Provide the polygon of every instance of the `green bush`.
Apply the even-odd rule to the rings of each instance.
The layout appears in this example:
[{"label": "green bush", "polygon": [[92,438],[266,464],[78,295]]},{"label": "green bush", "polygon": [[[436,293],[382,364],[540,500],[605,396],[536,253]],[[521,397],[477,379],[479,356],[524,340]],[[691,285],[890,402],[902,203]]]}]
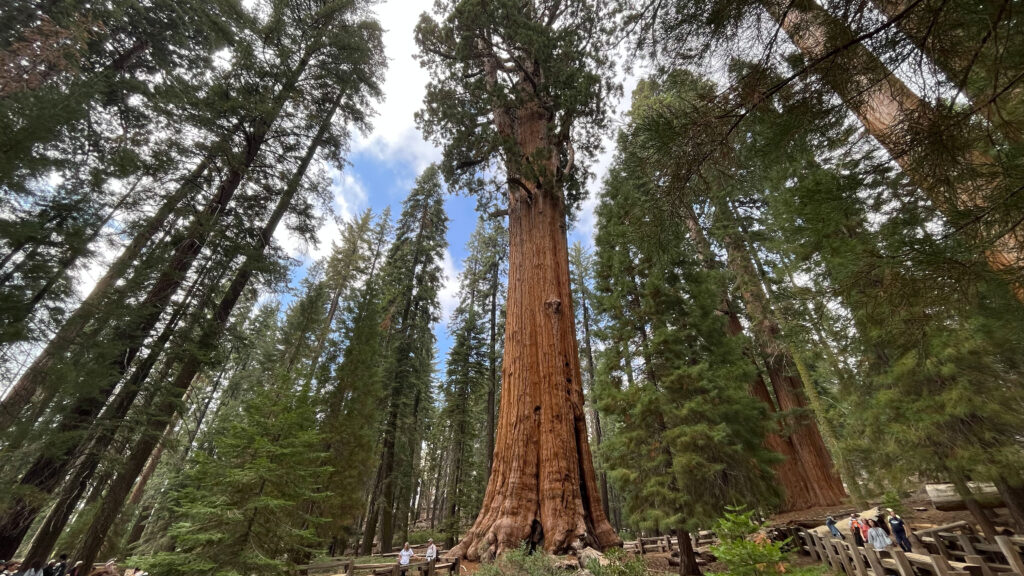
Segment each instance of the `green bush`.
[{"label": "green bush", "polygon": [[753,512],[746,512],[741,508],[729,507],[714,528],[722,543],[711,548],[718,560],[726,565],[730,576],[761,576],[781,574],[787,571],[783,549],[784,543],[771,542],[764,533],[759,532],[759,525],[752,520]]},{"label": "green bush", "polygon": [[531,555],[527,553],[528,549],[525,543],[520,548],[506,552],[494,561],[482,564],[476,572],[476,576],[565,576],[565,571],[556,567],[554,558],[546,553],[538,551]]},{"label": "green bush", "polygon": [[899,492],[896,490],[890,490],[883,495],[883,498],[881,508],[892,508],[897,514],[901,514],[904,512],[902,502]]},{"label": "green bush", "polygon": [[408,539],[409,543],[414,546],[426,543],[428,539],[432,538],[438,546],[445,541],[446,537],[445,534],[439,531],[424,530],[410,532]]},{"label": "green bush", "polygon": [[598,561],[592,561],[588,563],[587,568],[594,576],[648,576],[649,573],[644,562],[641,558],[625,552],[620,548],[610,548],[605,552],[605,556],[612,562],[602,567]]}]

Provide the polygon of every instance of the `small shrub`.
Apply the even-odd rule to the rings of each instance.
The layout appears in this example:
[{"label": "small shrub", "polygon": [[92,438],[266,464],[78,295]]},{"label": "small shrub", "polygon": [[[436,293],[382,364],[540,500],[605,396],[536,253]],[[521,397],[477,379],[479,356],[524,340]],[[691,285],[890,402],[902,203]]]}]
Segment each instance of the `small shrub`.
[{"label": "small shrub", "polygon": [[901,514],[904,512],[899,492],[895,490],[891,490],[886,492],[883,496],[881,508],[892,508],[897,514]]},{"label": "small shrub", "polygon": [[565,576],[565,571],[557,568],[553,557],[539,550],[533,554],[528,554],[528,548],[525,543],[519,549],[507,551],[494,561],[481,564],[476,573],[477,576]]},{"label": "small shrub", "polygon": [[411,545],[416,545],[425,544],[427,540],[433,538],[435,544],[439,545],[446,540],[446,536],[443,532],[428,530],[417,530],[409,533],[408,540]]},{"label": "small shrub", "polygon": [[763,576],[780,574],[788,571],[784,563],[785,557],[783,550],[785,543],[771,542],[765,534],[758,531],[760,526],[752,520],[753,512],[744,512],[743,509],[730,507],[714,528],[722,543],[711,548],[718,560],[727,566],[729,576]]},{"label": "small shrub", "polygon": [[618,534],[623,541],[632,541],[637,540],[637,535],[631,530],[627,528],[624,528],[620,530],[619,529]]},{"label": "small shrub", "polygon": [[627,553],[620,548],[610,548],[605,552],[605,556],[612,562],[602,567],[598,561],[592,561],[588,563],[587,568],[594,576],[647,576],[650,574],[643,560],[639,557]]}]

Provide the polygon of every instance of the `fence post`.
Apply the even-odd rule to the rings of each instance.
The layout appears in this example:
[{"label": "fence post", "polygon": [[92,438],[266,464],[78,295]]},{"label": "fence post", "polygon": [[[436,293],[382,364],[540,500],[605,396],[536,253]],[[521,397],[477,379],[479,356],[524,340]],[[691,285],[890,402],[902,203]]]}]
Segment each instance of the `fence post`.
[{"label": "fence post", "polygon": [[993,572],[986,562],[982,556],[978,555],[968,555],[965,559],[965,563],[980,565],[981,571],[982,576],[994,576]]},{"label": "fence post", "polygon": [[899,549],[893,549],[891,552],[893,558],[896,562],[898,570],[901,576],[915,576],[915,574],[912,567],[903,551]]},{"label": "fence post", "polygon": [[867,559],[872,571],[877,576],[885,576],[886,572],[885,568],[882,564],[876,552],[872,549],[868,548],[863,548],[863,554]]},{"label": "fence post", "polygon": [[858,576],[867,576],[867,568],[860,549],[854,546],[852,547],[848,545],[845,541],[837,539],[836,542],[838,542],[841,547],[845,549],[852,558],[855,569]]},{"label": "fence post", "polygon": [[950,565],[948,560],[938,555],[930,555],[931,562],[935,568],[935,572],[936,576],[950,576],[950,572],[952,572],[952,568]]},{"label": "fence post", "polygon": [[1011,567],[1012,571],[1019,575],[1024,575],[1024,560],[1015,546],[1007,536],[996,536],[995,540],[1001,551],[1006,558],[1007,564]]}]

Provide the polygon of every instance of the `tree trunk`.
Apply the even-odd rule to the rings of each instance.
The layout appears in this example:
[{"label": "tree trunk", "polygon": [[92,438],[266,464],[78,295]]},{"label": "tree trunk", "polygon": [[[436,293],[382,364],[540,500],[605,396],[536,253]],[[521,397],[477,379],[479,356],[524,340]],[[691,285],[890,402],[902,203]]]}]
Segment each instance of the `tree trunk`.
[{"label": "tree trunk", "polygon": [[[202,282],[206,269],[192,284],[186,297],[179,305],[144,360],[99,417],[82,452],[77,459],[54,504],[33,539],[30,549],[25,558],[25,563],[29,564],[36,559],[45,562],[50,556],[55,545],[99,465],[103,454],[113,440],[139,394],[145,381],[175,330],[182,314],[190,305],[195,290]],[[62,477],[66,470],[53,472]],[[168,362],[164,370],[171,368]],[[70,463],[70,456],[66,461]]]},{"label": "tree trunk", "polygon": [[213,160],[212,155],[207,155],[192,171],[149,219],[146,224],[125,248],[79,306],[64,323],[42,351],[11,388],[8,394],[0,403],[0,430],[5,430],[14,423],[47,379],[47,372],[54,362],[60,359],[75,342],[82,331],[97,312],[117,283],[139,257],[143,250],[161,229],[180,204],[190,193],[200,188],[195,182],[204,175]]},{"label": "tree trunk", "polygon": [[742,297],[751,321],[751,329],[758,348],[764,358],[765,371],[773,387],[780,412],[789,412],[793,424],[790,440],[807,481],[810,499],[804,502],[797,502],[792,497],[787,500],[788,504],[802,504],[806,507],[837,505],[846,498],[845,490],[822,438],[816,422],[806,414],[806,403],[803,397],[803,389],[806,384],[801,381],[788,348],[781,340],[781,332],[750,256],[746,243],[739,236],[736,222],[728,206],[721,203],[717,208],[717,217],[725,226],[724,242],[728,258],[728,267],[735,273],[738,292]]},{"label": "tree trunk", "polygon": [[[860,42],[855,42],[851,31],[813,0],[760,0],[765,9],[814,65],[813,69],[862,122],[868,132],[878,141],[939,210],[956,221],[959,212],[989,208],[988,196],[1002,179],[1001,171],[984,178],[972,173],[965,178],[959,170],[969,163],[990,173],[995,166],[993,159],[979,152],[965,151],[962,157],[939,166],[921,161],[922,139],[929,136],[911,126],[931,110],[928,104],[909,88]],[[1024,261],[1024,235],[1015,226],[1006,231],[994,230],[991,225],[982,227],[978,236],[994,235],[994,240],[986,240],[985,258],[992,269],[1005,275],[1018,300],[1024,301],[1024,284],[1021,280],[1020,266]]]},{"label": "tree trunk", "polygon": [[495,425],[496,405],[496,396],[498,383],[497,368],[497,355],[496,351],[497,339],[497,298],[499,286],[499,267],[496,261],[491,272],[489,334],[489,367],[490,375],[488,386],[486,408],[486,421],[485,425],[487,464],[485,478],[489,479],[494,457],[496,423]]},{"label": "tree trunk", "polygon": [[685,528],[677,528],[676,533],[678,544],[680,559],[679,576],[701,576],[701,572],[697,562],[690,533]]},{"label": "tree trunk", "polygon": [[373,542],[376,536],[377,526],[380,514],[378,502],[379,501],[383,474],[383,457],[378,467],[378,471],[376,476],[367,507],[367,513],[362,538],[362,544],[360,550],[360,555],[367,556],[373,553]]},{"label": "tree trunk", "polygon": [[[533,164],[533,176],[527,177],[517,167],[507,165],[510,183],[509,226],[509,274],[502,384],[494,461],[481,509],[473,526],[450,554],[475,560],[513,549],[530,536],[532,523],[537,520],[543,528],[545,550],[557,554],[585,544],[600,548],[622,544],[603,512],[588,440],[569,278],[565,212],[561,194],[551,179],[557,172],[558,161],[553,147],[547,146],[547,113],[536,103],[529,102],[518,108],[515,135],[525,162]],[[507,119],[495,119],[501,131]]]},{"label": "tree trunk", "polygon": [[113,482],[95,515],[79,549],[78,559],[88,566],[94,561],[109,531],[123,507],[127,496],[145,464],[149,460],[167,425],[176,417],[178,404],[185,396],[192,382],[207,362],[200,354],[214,348],[226,329],[229,318],[262,259],[277,226],[287,211],[300,187],[306,171],[329,128],[340,101],[340,96],[334,99],[333,107],[322,123],[277,202],[272,213],[260,232],[258,244],[242,263],[221,299],[212,317],[203,328],[194,346],[188,348],[187,356],[178,374],[157,403],[154,413],[162,416],[149,418],[141,437]]},{"label": "tree trunk", "polygon": [[[942,2],[907,2],[903,0],[872,0],[872,4],[891,21],[896,21],[900,30],[970,101],[971,106],[1010,142],[1016,144],[1024,140],[1024,133],[1018,122],[1011,121],[1001,109],[1019,102],[1023,89],[1012,85],[1019,80],[1020,69],[1005,70],[1010,81],[1002,86],[997,79],[983,79],[982,83],[971,81],[972,72],[982,69],[977,61],[978,53],[973,51],[957,52],[963,47],[978,47],[979,53],[993,35],[999,33],[996,29],[1000,21],[1008,21],[1011,16],[1008,1],[993,2],[988,6],[994,11],[988,15],[996,17],[975,28],[962,27],[946,17],[951,11],[956,12],[963,8],[955,3]],[[979,33],[972,37],[964,37],[973,31]],[[1009,67],[1007,61],[999,64]],[[1004,47],[1008,53],[1012,50]]]},{"label": "tree trunk", "polygon": [[[803,466],[798,458],[791,439],[770,430],[765,436],[764,445],[783,459],[773,467],[783,493],[782,511],[792,511],[814,507],[811,487]],[[684,209],[684,215],[689,231],[689,235],[699,249],[707,267],[713,269],[721,267],[707,238],[696,214],[691,206],[687,205]],[[767,387],[761,369],[750,350],[746,350],[745,354],[753,364],[756,374],[748,386],[748,392],[763,403],[771,419],[777,421],[778,408]],[[738,309],[727,293],[722,300],[722,311],[726,316],[726,333],[734,337],[741,335],[743,331]],[[776,423],[774,427],[781,432],[780,427],[781,423]]]},{"label": "tree trunk", "polygon": [[984,535],[989,542],[995,542],[996,530],[994,525],[991,519],[974,496],[964,478],[957,473],[951,473],[950,478],[957,492],[961,497],[967,508],[978,523]]},{"label": "tree trunk", "polygon": [[1006,506],[1015,525],[1018,534],[1024,533],[1024,485],[1019,481],[1015,486],[1004,477],[997,480],[996,484],[997,488]]},{"label": "tree trunk", "polygon": [[[584,340],[583,345],[588,379],[588,383],[592,390],[596,377],[595,363],[593,353],[590,325],[590,312],[588,300],[589,291],[582,278],[580,284],[580,301],[582,315]],[[599,475],[601,494],[601,499],[605,516],[609,516],[610,505],[607,474],[603,469]],[[593,421],[594,437],[597,447],[600,448],[602,441],[602,432],[599,413],[596,407],[592,407],[589,412]]]}]

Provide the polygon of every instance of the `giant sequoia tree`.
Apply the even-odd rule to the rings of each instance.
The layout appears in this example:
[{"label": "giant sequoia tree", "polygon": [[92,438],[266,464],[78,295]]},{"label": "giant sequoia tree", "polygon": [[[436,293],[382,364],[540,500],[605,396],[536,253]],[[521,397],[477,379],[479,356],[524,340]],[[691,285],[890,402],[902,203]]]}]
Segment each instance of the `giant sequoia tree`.
[{"label": "giant sequoia tree", "polygon": [[441,0],[436,5],[439,21],[424,14],[416,30],[422,63],[432,71],[424,109],[418,117],[422,129],[444,148],[444,170],[449,182],[471,186],[481,174],[502,173],[507,184],[510,252],[502,395],[493,465],[481,510],[473,527],[452,553],[472,559],[495,556],[531,536],[531,527],[543,527],[545,549],[556,553],[583,544],[604,547],[620,543],[604,513],[588,440],[569,278],[566,232],[567,212],[579,197],[586,174],[580,163],[595,152],[598,129],[604,125],[606,99],[614,89],[602,77],[609,66],[603,54],[607,46],[601,24],[602,13],[592,3],[580,1],[498,1],[484,3],[460,0]]}]

